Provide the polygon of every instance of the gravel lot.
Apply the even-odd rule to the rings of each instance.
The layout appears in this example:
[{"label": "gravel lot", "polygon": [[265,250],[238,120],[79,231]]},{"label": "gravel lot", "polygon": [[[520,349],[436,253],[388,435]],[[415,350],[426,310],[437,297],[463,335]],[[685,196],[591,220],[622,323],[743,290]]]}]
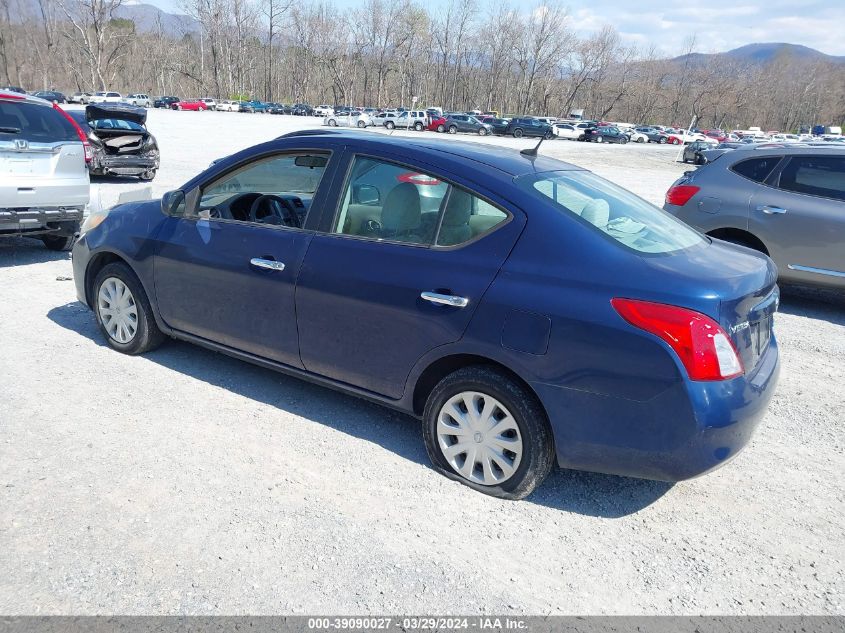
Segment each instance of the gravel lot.
[{"label": "gravel lot", "polygon": [[[69,257],[23,239],[5,239],[0,246],[0,614],[57,614],[486,613],[600,614],[829,614],[845,612],[845,438],[845,296],[787,288],[776,327],[783,355],[782,379],[768,416],[750,446],[732,464],[704,478],[676,485],[565,471],[555,472],[535,496],[517,503],[491,499],[435,474],[428,465],[417,422],[376,406],[175,341],[144,357],[128,357],[109,350],[100,339],[92,314],[75,300]],[[152,111],[148,123],[163,149],[162,168],[152,186],[154,196],[178,186],[218,157],[318,120],[262,115]],[[656,203],[684,167],[674,162],[677,148],[631,145],[622,147],[551,140],[540,151],[588,167]],[[140,184],[97,182],[95,197],[106,205]],[[488,142],[524,148],[531,141],[461,137],[456,142]]]}]

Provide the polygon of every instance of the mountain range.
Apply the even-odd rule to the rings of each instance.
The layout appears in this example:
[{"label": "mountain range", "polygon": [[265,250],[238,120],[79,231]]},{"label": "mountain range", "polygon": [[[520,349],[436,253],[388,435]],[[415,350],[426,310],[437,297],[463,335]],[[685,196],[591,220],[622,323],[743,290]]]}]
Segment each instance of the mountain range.
[{"label": "mountain range", "polygon": [[780,55],[788,55],[798,60],[810,62],[824,62],[845,64],[845,56],[836,56],[828,55],[817,50],[806,46],[786,43],[752,43],[726,52],[709,54],[699,53],[693,53],[675,58],[671,61],[682,63],[689,62],[705,64],[718,58],[727,58],[748,65],[764,65],[774,60]]}]

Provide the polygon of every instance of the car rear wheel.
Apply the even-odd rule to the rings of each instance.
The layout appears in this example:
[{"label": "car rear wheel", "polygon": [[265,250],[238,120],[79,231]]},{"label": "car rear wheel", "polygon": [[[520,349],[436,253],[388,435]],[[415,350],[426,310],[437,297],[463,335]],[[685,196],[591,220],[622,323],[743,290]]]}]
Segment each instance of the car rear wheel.
[{"label": "car rear wheel", "polygon": [[659,144],[665,144],[667,141],[666,137],[660,137],[659,142]]},{"label": "car rear wheel", "polygon": [[518,129],[513,130],[512,135],[516,138],[521,138],[524,134],[522,129],[516,128]]},{"label": "car rear wheel", "polygon": [[423,125],[421,122],[416,122],[414,125],[414,129],[417,131],[422,131],[424,126]]},{"label": "car rear wheel", "polygon": [[155,321],[149,301],[139,280],[133,271],[124,263],[116,262],[107,265],[96,275],[93,288],[94,309],[98,325],[110,347],[124,353],[132,355],[144,353],[157,347],[167,338],[159,329]]},{"label": "car rear wheel", "polygon": [[680,143],[679,139],[675,138],[676,139],[672,139],[671,143],[674,145],[676,145],[680,144]]},{"label": "car rear wheel", "polygon": [[449,126],[448,131],[449,134],[456,134],[457,132],[458,131],[456,126],[452,125],[453,126]]},{"label": "car rear wheel", "polygon": [[395,128],[395,124],[391,121],[387,121],[385,124],[385,126],[386,128],[391,130]]},{"label": "car rear wheel", "polygon": [[550,131],[544,135],[544,138],[547,140],[551,140],[553,137],[554,139],[554,133]]},{"label": "car rear wheel", "polygon": [[357,123],[357,127],[360,128],[364,128],[366,127],[366,123],[364,121],[360,121],[360,119]]},{"label": "car rear wheel", "polygon": [[603,142],[603,138],[601,135],[597,135],[595,139],[596,142],[601,143]]},{"label": "car rear wheel", "polygon": [[442,125],[438,125],[437,128],[437,132],[442,133],[445,131],[445,127]]},{"label": "car rear wheel", "polygon": [[620,139],[621,144],[627,144],[628,140],[628,139],[624,137]]},{"label": "car rear wheel", "polygon": [[553,440],[546,416],[535,396],[500,369],[482,366],[470,366],[446,376],[433,390],[427,401],[423,418],[423,433],[427,451],[435,469],[443,475],[491,496],[508,499],[521,499],[533,492],[550,472],[554,461]]},{"label": "car rear wheel", "polygon": [[328,125],[331,127],[335,127],[337,126],[337,122],[333,119],[331,119],[328,121]]}]

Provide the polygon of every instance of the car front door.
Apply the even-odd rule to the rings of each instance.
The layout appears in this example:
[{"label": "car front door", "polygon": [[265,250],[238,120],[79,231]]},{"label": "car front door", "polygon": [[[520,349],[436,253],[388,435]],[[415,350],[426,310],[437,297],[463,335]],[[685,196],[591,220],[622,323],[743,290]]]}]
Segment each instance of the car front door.
[{"label": "car front door", "polygon": [[162,319],[176,331],[295,367],[302,367],[299,354],[294,297],[296,278],[313,233],[310,227],[317,217],[323,203],[332,160],[327,152],[293,151],[268,155],[239,164],[188,192],[181,212],[169,217],[157,236],[155,269],[155,294]]},{"label": "car front door", "polygon": [[324,220],[325,232],[314,235],[297,284],[297,311],[302,361],[309,371],[395,399],[401,397],[408,376],[415,363],[430,350],[460,339],[482,298],[524,226],[524,216],[515,210],[505,211],[503,202],[448,183],[444,175],[430,165],[403,165],[403,157],[386,154],[378,158],[360,155],[351,158],[346,180],[339,189],[337,209]]},{"label": "car front door", "polygon": [[783,278],[816,282],[827,277],[845,277],[845,156],[810,154],[787,157],[771,180],[774,186],[760,186],[751,200],[749,219],[749,230],[760,237],[767,246],[771,256],[778,265]]}]

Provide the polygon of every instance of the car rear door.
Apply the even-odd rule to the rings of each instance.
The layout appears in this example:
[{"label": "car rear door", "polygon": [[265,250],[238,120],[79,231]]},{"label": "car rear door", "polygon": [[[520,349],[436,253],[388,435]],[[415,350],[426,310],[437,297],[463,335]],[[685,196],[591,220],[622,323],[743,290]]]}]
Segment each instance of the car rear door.
[{"label": "car rear door", "polygon": [[[322,229],[312,240],[297,283],[297,320],[303,364],[309,371],[392,398],[400,398],[412,367],[430,350],[460,339],[482,297],[516,241],[525,223],[524,216],[514,208],[503,212],[504,201],[473,185],[476,196],[470,214],[460,219],[461,204],[473,199],[466,190],[453,188],[442,171],[428,164],[407,165],[407,157],[385,153],[379,156],[350,156],[345,182],[339,183],[336,209],[328,208]],[[391,179],[366,180],[373,169],[382,169],[389,164]]]},{"label": "car rear door", "polygon": [[772,176],[771,183],[775,186],[760,186],[750,202],[749,230],[762,239],[779,268],[783,278],[807,281],[816,283],[827,278],[845,278],[845,152],[827,154],[806,154],[787,157]]}]

